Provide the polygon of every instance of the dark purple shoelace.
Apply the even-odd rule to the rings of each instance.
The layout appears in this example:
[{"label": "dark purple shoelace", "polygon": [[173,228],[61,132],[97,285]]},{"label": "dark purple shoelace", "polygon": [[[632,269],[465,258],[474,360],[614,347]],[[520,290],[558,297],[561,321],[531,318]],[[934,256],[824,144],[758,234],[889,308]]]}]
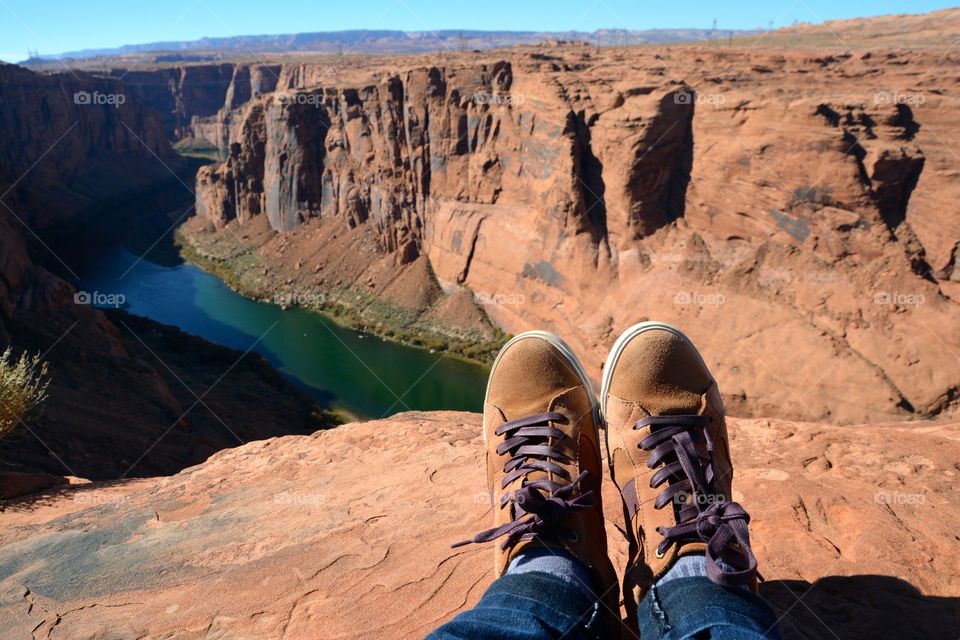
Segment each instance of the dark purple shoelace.
[{"label": "dark purple shoelace", "polygon": [[501,547],[505,549],[519,542],[543,535],[570,534],[566,524],[572,513],[594,507],[596,500],[592,490],[570,498],[588,473],[583,471],[575,480],[561,465],[571,462],[559,443],[568,436],[550,423],[567,423],[567,418],[560,413],[548,412],[533,415],[502,424],[495,431],[496,436],[506,436],[495,452],[501,456],[509,454],[500,488],[505,489],[512,483],[532,472],[548,472],[569,482],[562,483],[544,478],[524,483],[517,491],[504,493],[498,508],[503,508],[512,501],[514,506],[514,517],[512,521],[477,534],[474,538],[454,544],[454,548],[467,544],[487,542],[503,536],[507,536]]},{"label": "dark purple shoelace", "polygon": [[[729,588],[750,584],[757,572],[757,562],[750,546],[748,529],[749,515],[738,503],[727,500],[714,490],[713,444],[706,433],[710,418],[698,415],[648,416],[636,423],[634,429],[651,426],[651,433],[639,443],[639,448],[651,452],[647,466],[652,469],[662,465],[651,477],[650,486],[656,488],[670,481],[668,486],[658,495],[654,504],[658,510],[675,501],[680,503],[677,526],[656,528],[663,538],[656,550],[661,557],[673,545],[688,542],[706,542],[707,575],[715,583]],[[697,445],[705,445],[706,453],[702,453]]]}]

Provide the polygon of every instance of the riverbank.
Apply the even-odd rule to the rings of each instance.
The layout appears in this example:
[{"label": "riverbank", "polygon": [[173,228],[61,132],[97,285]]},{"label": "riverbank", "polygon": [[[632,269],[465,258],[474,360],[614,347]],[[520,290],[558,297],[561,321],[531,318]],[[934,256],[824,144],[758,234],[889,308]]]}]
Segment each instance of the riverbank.
[{"label": "riverbank", "polygon": [[283,307],[298,307],[321,314],[340,325],[403,345],[443,354],[477,364],[490,365],[501,345],[511,337],[492,323],[466,289],[448,295],[443,292],[426,259],[422,258],[404,269],[399,295],[381,295],[372,276],[359,285],[347,277],[325,275],[324,257],[318,256],[318,265],[306,267],[302,258],[264,260],[260,248],[269,243],[281,243],[281,256],[283,239],[260,221],[249,222],[240,230],[212,233],[197,216],[175,230],[174,241],[183,259],[218,277],[234,291],[253,300],[278,304]]}]

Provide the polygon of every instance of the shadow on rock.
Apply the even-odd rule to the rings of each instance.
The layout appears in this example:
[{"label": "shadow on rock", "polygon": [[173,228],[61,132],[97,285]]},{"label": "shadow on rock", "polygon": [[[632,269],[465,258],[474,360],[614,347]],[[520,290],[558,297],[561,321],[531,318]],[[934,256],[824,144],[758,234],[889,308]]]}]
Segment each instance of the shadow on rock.
[{"label": "shadow on rock", "polygon": [[876,640],[912,638],[955,640],[960,636],[960,598],[922,595],[912,584],[894,577],[874,575],[829,576],[812,583],[799,580],[776,580],[762,583],[760,592],[773,606],[780,618],[780,629],[785,640],[868,638]]}]

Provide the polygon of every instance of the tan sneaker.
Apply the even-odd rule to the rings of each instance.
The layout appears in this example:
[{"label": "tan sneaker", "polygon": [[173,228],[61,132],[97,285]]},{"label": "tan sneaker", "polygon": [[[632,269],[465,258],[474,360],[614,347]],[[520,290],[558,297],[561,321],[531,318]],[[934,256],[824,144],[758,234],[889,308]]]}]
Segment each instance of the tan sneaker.
[{"label": "tan sneaker", "polygon": [[487,449],[487,483],[493,499],[493,528],[461,544],[504,538],[494,552],[495,577],[502,576],[513,558],[526,548],[541,547],[564,549],[587,566],[594,580],[593,591],[605,607],[611,629],[619,629],[619,593],[616,575],[608,557],[601,498],[602,464],[598,433],[599,415],[590,381],[572,350],[556,336],[540,330],[517,335],[501,349],[491,369],[484,404],[483,433]]},{"label": "tan sneaker", "polygon": [[747,585],[756,590],[756,561],[750,548],[747,527],[749,516],[731,497],[732,470],[722,400],[716,383],[693,343],[677,329],[663,323],[647,322],[632,326],[617,339],[604,366],[601,393],[601,411],[606,424],[607,449],[611,474],[622,495],[630,553],[624,581],[624,602],[629,616],[635,614],[636,605],[654,582],[664,575],[681,555],[706,552],[708,578],[724,586]]}]

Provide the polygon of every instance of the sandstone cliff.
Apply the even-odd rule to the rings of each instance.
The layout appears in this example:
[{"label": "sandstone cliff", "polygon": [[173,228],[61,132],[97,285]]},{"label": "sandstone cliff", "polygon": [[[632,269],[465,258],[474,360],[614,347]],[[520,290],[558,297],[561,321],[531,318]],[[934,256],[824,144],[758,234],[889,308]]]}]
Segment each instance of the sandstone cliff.
[{"label": "sandstone cliff", "polygon": [[99,202],[165,179],[169,174],[161,162],[174,162],[169,145],[152,113],[127,97],[122,84],[82,74],[37,74],[17,66],[0,63],[0,128],[4,133],[4,143],[0,145],[0,315],[0,336],[9,341],[3,326],[17,308],[42,308],[63,282],[35,262],[44,264],[69,279],[71,268],[39,238],[80,215]]},{"label": "sandstone cliff", "polygon": [[119,68],[108,70],[107,74],[119,80],[139,102],[156,111],[166,134],[172,141],[190,138],[201,139],[217,147],[225,145],[225,129],[223,125],[230,112],[260,94],[270,92],[276,89],[280,65],[258,64],[242,64],[226,62],[218,64],[195,64],[155,69]]},{"label": "sandstone cliff", "polygon": [[[491,580],[490,547],[449,548],[449,544],[488,526],[490,507],[485,487],[479,415],[463,413],[417,413],[315,433],[256,442],[219,453],[205,463],[170,477],[111,483],[72,484],[0,504],[0,634],[5,638],[350,638],[418,638],[477,600]],[[765,581],[760,589],[779,612],[785,639],[953,639],[960,624],[960,564],[956,552],[960,513],[955,486],[960,443],[960,424],[834,426],[748,419],[731,421],[731,447],[736,471],[733,494],[750,510],[752,537]],[[621,572],[627,545],[619,531],[618,496],[608,480],[603,490],[613,559]]]},{"label": "sandstone cliff", "polygon": [[0,63],[0,127],[4,137],[0,149],[0,181],[4,215],[16,215],[36,230],[42,231],[83,213],[85,209],[107,199],[137,192],[170,176],[170,169],[180,168],[154,113],[140,105],[120,82],[83,73],[38,74],[17,66]]},{"label": "sandstone cliff", "polygon": [[[928,416],[957,411],[960,362],[943,354],[960,352],[957,257],[960,231],[950,204],[960,191],[952,147],[958,129],[949,53],[876,52],[823,54],[728,49],[596,50],[586,47],[539,47],[492,54],[448,55],[441,66],[425,58],[345,70],[332,75],[325,65],[284,66],[277,92],[261,95],[232,113],[227,161],[198,173],[197,217],[183,232],[197,254],[217,262],[253,293],[292,286],[354,311],[368,328],[390,325],[375,302],[385,300],[452,333],[489,332],[483,314],[510,333],[544,326],[568,338],[596,373],[618,331],[645,316],[675,322],[703,344],[714,369],[729,382],[727,402],[736,413],[846,422]],[[439,313],[447,298],[430,293],[422,300],[397,283],[428,278],[459,303],[456,313]],[[472,298],[484,311],[470,311]]]}]

